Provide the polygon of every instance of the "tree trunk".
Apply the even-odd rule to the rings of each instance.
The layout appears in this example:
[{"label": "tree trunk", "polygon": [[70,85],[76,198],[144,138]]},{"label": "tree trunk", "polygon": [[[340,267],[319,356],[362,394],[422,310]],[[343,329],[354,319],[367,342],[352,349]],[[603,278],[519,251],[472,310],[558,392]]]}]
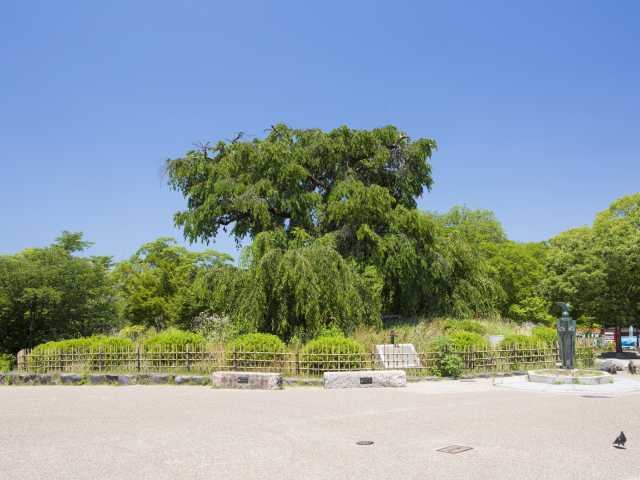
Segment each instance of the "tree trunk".
[{"label": "tree trunk", "polygon": [[620,326],[616,326],[615,329],[615,335],[614,333],[615,343],[616,353],[623,353],[622,345],[621,332]]}]

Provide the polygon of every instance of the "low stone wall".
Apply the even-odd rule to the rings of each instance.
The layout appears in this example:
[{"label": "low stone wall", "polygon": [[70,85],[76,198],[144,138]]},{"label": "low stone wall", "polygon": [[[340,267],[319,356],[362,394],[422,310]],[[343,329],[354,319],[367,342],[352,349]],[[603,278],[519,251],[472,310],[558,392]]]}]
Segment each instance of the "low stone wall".
[{"label": "low stone wall", "polygon": [[161,385],[165,384],[188,385],[208,385],[210,381],[209,376],[191,375],[153,374],[84,374],[70,373],[48,374],[40,374],[18,373],[13,372],[9,373],[0,373],[0,385],[117,385]]},{"label": "low stone wall", "polygon": [[345,388],[361,388],[384,387],[405,387],[407,383],[405,370],[377,370],[373,371],[356,371],[334,372],[324,372],[324,388],[328,389]]},{"label": "low stone wall", "polygon": [[278,390],[283,388],[283,379],[282,374],[276,373],[250,372],[238,372],[223,371],[212,373],[211,382],[214,387],[219,388],[246,389],[255,389]]}]

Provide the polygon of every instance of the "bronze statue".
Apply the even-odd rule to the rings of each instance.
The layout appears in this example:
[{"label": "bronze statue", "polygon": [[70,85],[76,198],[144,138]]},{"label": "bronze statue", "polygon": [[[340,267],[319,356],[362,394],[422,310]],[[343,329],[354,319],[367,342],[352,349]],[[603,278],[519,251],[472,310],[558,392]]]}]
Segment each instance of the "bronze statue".
[{"label": "bronze statue", "polygon": [[567,369],[574,369],[575,349],[576,327],[576,321],[571,318],[569,314],[571,306],[567,303],[558,302],[562,309],[562,315],[557,322],[557,329],[559,340],[559,354],[562,368]]}]

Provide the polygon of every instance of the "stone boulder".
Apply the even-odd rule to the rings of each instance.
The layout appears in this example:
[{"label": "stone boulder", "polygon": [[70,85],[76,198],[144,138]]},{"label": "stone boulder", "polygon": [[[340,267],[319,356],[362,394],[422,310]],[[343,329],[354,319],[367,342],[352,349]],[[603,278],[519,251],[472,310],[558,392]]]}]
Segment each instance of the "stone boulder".
[{"label": "stone boulder", "polygon": [[[630,371],[634,369],[640,370],[640,360],[627,359],[615,358],[607,358],[603,359],[595,359],[595,366],[600,370],[608,372],[619,371]],[[629,368],[631,364],[631,369]]]}]

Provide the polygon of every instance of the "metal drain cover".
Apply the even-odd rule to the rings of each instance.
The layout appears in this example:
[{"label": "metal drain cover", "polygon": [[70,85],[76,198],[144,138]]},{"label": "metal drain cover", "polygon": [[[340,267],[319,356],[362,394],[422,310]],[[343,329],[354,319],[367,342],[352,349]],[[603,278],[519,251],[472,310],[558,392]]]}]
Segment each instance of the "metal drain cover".
[{"label": "metal drain cover", "polygon": [[439,452],[447,453],[452,454],[458,454],[472,449],[472,447],[456,445],[452,445],[436,450]]},{"label": "metal drain cover", "polygon": [[591,394],[593,395],[586,394],[588,395],[581,395],[582,398],[592,398],[597,399],[601,398],[602,399],[609,398],[613,398],[612,396],[600,395]]},{"label": "metal drain cover", "polygon": [[363,440],[361,441],[357,441],[356,444],[359,445],[372,445],[375,443],[372,441],[367,440]]}]

